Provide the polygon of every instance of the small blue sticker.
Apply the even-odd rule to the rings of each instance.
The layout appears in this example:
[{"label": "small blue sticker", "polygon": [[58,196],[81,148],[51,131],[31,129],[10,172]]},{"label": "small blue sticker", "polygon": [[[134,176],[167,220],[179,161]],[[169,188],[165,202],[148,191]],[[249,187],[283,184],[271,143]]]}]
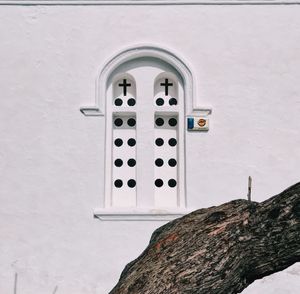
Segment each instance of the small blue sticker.
[{"label": "small blue sticker", "polygon": [[194,118],[187,118],[187,121],[188,129],[193,129],[194,127]]}]

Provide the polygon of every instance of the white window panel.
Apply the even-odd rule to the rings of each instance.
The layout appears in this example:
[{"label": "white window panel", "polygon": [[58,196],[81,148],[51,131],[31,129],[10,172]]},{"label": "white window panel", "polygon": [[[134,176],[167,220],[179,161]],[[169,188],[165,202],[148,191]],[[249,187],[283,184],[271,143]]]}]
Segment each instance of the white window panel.
[{"label": "white window panel", "polygon": [[113,167],[112,180],[112,205],[119,207],[136,207],[136,146],[136,118],[134,114],[124,112],[113,115],[113,146],[112,163]]},{"label": "white window panel", "polygon": [[177,146],[178,142],[177,129],[178,116],[173,114],[161,114],[157,113],[155,116],[155,156],[154,162],[155,176],[155,207],[178,207],[178,188],[179,184],[178,177],[178,157]]},{"label": "white window panel", "polygon": [[155,80],[154,91],[155,96],[154,97],[154,102],[157,107],[162,107],[168,109],[169,107],[169,111],[171,111],[177,109],[178,105],[178,84],[175,79],[169,78],[167,74],[162,74],[164,75],[159,75],[159,77]]},{"label": "white window panel", "polygon": [[118,111],[125,110],[129,108],[131,109],[135,107],[136,103],[136,88],[134,80],[132,78],[125,76],[122,77],[124,78],[119,79],[114,83],[113,90],[113,100],[114,110]]}]

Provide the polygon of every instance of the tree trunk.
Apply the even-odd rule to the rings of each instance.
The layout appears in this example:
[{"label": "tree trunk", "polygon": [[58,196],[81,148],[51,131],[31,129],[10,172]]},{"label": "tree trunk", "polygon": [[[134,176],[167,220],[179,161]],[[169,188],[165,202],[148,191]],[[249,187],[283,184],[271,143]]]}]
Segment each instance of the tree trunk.
[{"label": "tree trunk", "polygon": [[184,294],[194,294],[239,293],[255,280],[287,268],[300,260],[300,182],[279,194],[261,203],[251,202],[244,200],[236,200],[214,207],[198,210],[166,224],[155,231],[152,236],[149,245],[139,257],[127,265],[123,271],[119,281],[110,294]]}]

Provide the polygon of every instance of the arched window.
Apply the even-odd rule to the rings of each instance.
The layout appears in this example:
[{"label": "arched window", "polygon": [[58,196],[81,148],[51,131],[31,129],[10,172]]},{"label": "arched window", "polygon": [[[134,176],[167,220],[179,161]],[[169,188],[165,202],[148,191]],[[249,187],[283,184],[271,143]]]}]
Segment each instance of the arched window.
[{"label": "arched window", "polygon": [[[128,74],[116,75],[112,80],[112,95],[108,92],[109,101],[107,101],[108,112],[111,115],[106,118],[112,121],[112,138],[108,138],[107,139],[107,148],[112,149],[112,154],[107,156],[107,166],[111,165],[112,174],[110,182],[108,176],[106,193],[108,193],[107,197],[111,199],[110,205],[116,207],[135,207],[137,203],[137,192],[136,181],[137,177],[136,170],[136,131],[137,127],[136,122],[136,111],[135,107],[136,103],[136,87],[134,78]],[[106,129],[106,135],[110,137],[110,129]],[[109,128],[109,122],[107,122],[107,128]]]},{"label": "arched window", "polygon": [[187,67],[173,55],[163,50],[150,47],[142,47],[125,51],[110,61],[101,73],[98,88],[98,94],[97,107],[82,108],[81,111],[86,115],[105,115],[106,124],[105,155],[105,195],[104,208],[98,210],[94,213],[98,218],[111,220],[128,219],[171,219],[186,213],[185,176],[185,147],[186,111],[191,115],[195,115],[199,110],[203,113],[209,113],[209,109],[197,108],[197,104],[192,101],[192,79],[191,74]]},{"label": "arched window", "polygon": [[152,209],[173,209],[185,207],[184,146],[184,95],[182,79],[175,69],[161,60],[146,57],[129,61],[115,69],[108,79],[106,95],[106,185],[105,191],[108,207],[133,209],[137,208]]},{"label": "arched window", "polygon": [[184,169],[180,171],[179,168],[184,166],[184,139],[183,135],[184,129],[184,97],[183,93],[182,80],[172,72],[165,71],[159,74],[154,81],[154,141],[155,139],[154,150],[155,163],[154,170],[155,185],[154,192],[154,202],[157,207],[184,207],[184,187],[185,183],[184,178]]}]

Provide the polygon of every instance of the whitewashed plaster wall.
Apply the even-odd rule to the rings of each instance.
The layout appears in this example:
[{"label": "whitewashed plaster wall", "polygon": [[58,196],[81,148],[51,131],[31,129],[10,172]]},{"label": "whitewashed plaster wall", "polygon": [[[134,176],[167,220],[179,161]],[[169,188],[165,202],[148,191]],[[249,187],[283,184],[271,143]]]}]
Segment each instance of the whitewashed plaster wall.
[{"label": "whitewashed plaster wall", "polygon": [[[160,222],[103,222],[93,218],[93,209],[100,206],[103,199],[104,155],[104,117],[84,117],[79,111],[80,106],[93,104],[95,99],[95,80],[106,61],[121,50],[136,44],[146,43],[167,48],[186,61],[194,75],[197,99],[201,105],[212,107],[213,112],[210,118],[210,131],[206,133],[186,133],[186,163],[188,207],[198,209],[246,196],[248,175],[253,177],[253,198],[257,201],[263,200],[299,181],[300,143],[300,82],[300,6],[155,6],[0,6],[0,113],[0,293],[13,293],[14,273],[18,273],[18,294],[51,293],[56,285],[58,294],[105,294],[112,288],[125,264],[136,257],[146,245],[152,231],[164,223]],[[296,265],[284,272],[253,284],[245,293],[294,293],[299,287],[300,266]]]}]

